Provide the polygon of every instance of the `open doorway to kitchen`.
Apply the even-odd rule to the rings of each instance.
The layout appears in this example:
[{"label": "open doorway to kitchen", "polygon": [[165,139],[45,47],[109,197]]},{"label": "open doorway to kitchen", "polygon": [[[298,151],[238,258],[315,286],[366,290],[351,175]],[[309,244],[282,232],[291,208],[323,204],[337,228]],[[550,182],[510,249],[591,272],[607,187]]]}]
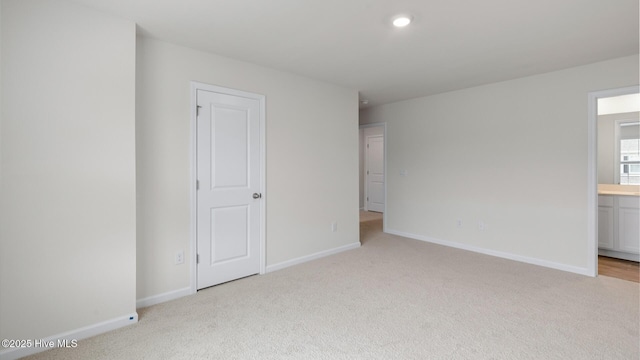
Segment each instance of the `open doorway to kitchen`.
[{"label": "open doorway to kitchen", "polygon": [[590,223],[591,233],[595,238],[590,245],[594,251],[594,274],[614,277],[636,282],[640,282],[640,272],[638,264],[640,257],[640,95],[637,86],[603,91],[589,94],[589,127],[591,135],[589,141],[590,177],[589,182],[590,200],[590,211],[594,213],[594,223]]}]

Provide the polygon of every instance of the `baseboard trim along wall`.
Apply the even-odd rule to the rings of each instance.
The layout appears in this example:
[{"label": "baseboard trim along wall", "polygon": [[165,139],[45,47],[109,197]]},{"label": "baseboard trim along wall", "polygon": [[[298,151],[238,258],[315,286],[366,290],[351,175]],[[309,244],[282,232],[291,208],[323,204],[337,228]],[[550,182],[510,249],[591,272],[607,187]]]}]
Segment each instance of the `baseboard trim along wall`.
[{"label": "baseboard trim along wall", "polygon": [[361,243],[359,241],[354,243],[345,245],[340,247],[319,252],[305,256],[293,259],[272,265],[268,265],[266,268],[266,273],[272,272],[303,263],[324,257],[360,247]]},{"label": "baseboard trim along wall", "polygon": [[598,255],[613,257],[631,261],[640,262],[640,256],[639,254],[635,254],[616,251],[603,249],[598,249]]},{"label": "baseboard trim along wall", "polygon": [[[356,242],[354,243],[308,255],[265,267],[267,273],[275,271],[299,264],[345,251],[357,248],[361,246],[361,242]],[[193,294],[192,290],[189,286],[184,288],[152,296],[137,300],[136,307],[138,309],[162,303]]]},{"label": "baseboard trim along wall", "polygon": [[133,313],[128,315],[105,321],[53,336],[41,339],[30,339],[30,346],[19,348],[11,348],[0,351],[0,360],[12,360],[38,353],[56,347],[78,347],[77,341],[91,337],[124,327],[138,322],[138,313]]},{"label": "baseboard trim along wall", "polygon": [[535,258],[527,257],[509,253],[492,250],[454,242],[398,231],[386,229],[385,232],[390,234],[441,245],[460,249],[497,257],[545,267],[574,273],[587,276],[591,276],[587,268],[582,268]]},{"label": "baseboard trim along wall", "polygon": [[[266,267],[266,273],[279,270],[288,267],[306,262],[345,251],[357,248],[361,246],[360,242],[356,242],[351,244],[301,257],[272,265]],[[177,299],[186,296],[194,294],[189,286],[184,288],[180,289],[152,296],[137,300],[136,307],[138,309]]]},{"label": "baseboard trim along wall", "polygon": [[138,309],[154,305],[173,300],[189,295],[193,294],[192,290],[189,286],[185,288],[179,289],[164,293],[140,299],[136,301],[136,308]]}]

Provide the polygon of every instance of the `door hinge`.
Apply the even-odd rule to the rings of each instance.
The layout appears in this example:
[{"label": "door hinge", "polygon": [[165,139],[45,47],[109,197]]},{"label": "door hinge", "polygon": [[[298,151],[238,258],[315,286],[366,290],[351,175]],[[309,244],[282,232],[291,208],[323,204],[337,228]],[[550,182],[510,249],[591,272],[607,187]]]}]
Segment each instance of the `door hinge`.
[{"label": "door hinge", "polygon": [[201,107],[202,106],[197,105],[196,108],[196,116],[199,116],[199,111]]},{"label": "door hinge", "polygon": [[200,263],[199,262],[199,254],[196,254],[196,264]]},{"label": "door hinge", "polygon": [[369,148],[369,144],[367,144],[367,148]]},{"label": "door hinge", "polygon": [[367,175],[369,175],[369,171],[367,171]]},{"label": "door hinge", "polygon": [[369,201],[369,197],[365,198],[368,200],[366,201]]},{"label": "door hinge", "polygon": [[196,180],[196,190],[199,190],[199,180]]}]

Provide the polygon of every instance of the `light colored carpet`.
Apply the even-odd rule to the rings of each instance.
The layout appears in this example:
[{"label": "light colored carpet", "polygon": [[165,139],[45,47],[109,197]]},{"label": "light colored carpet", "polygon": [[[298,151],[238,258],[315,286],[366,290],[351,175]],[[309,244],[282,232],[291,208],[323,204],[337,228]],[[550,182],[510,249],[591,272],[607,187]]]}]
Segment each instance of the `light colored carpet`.
[{"label": "light colored carpet", "polygon": [[378,212],[364,211],[360,210],[360,222],[364,221],[379,220],[383,218],[383,214]]},{"label": "light colored carpet", "polygon": [[138,324],[82,341],[76,349],[56,349],[30,357],[36,359],[397,359],[640,359],[639,323],[640,297],[637,283],[606,277],[591,278],[426,243],[381,233],[381,220],[361,222],[363,247],[261,276],[254,276],[201,291],[191,296],[139,310],[140,320]]}]

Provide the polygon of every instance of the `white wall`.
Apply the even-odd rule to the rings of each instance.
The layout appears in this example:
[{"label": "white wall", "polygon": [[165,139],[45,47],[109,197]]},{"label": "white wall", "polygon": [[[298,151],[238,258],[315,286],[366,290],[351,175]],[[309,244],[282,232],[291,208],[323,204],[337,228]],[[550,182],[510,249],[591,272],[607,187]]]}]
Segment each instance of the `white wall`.
[{"label": "white wall", "polygon": [[[388,231],[509,256],[578,272],[586,272],[587,262],[587,92],[638,84],[638,56],[630,56],[585,66],[380,106],[365,110],[360,115],[361,123],[387,122],[387,209],[386,218]],[[489,228],[484,231],[478,231],[478,221],[484,221]],[[456,219],[463,219],[463,228],[456,228]],[[408,177],[400,177],[399,172],[404,169],[408,170]]]},{"label": "white wall", "polygon": [[135,24],[113,18],[71,3],[53,0],[3,0],[2,5],[2,104],[0,222],[0,339],[40,339],[106,321],[123,319],[135,313],[135,125]]},{"label": "white wall", "polygon": [[634,94],[630,94],[611,97],[605,98],[599,98],[597,101],[597,111],[598,115],[604,115],[624,113],[633,112],[640,112],[640,94],[636,93]]},{"label": "white wall", "polygon": [[[266,95],[266,135],[267,139],[266,170],[266,246],[268,267],[315,253],[359,242],[358,213],[358,96],[356,91],[155,40],[138,38],[137,89],[138,238],[137,267],[138,299],[150,298],[188,287],[190,262],[177,266],[173,262],[176,251],[184,249],[189,260],[190,174],[190,80]],[[331,233],[331,221],[338,221],[338,232]]]},{"label": "white wall", "polygon": [[616,126],[616,121],[623,120],[633,120],[638,121],[640,114],[639,112],[632,112],[628,113],[613,113],[606,115],[599,115],[597,119],[598,139],[598,153],[598,183],[605,184],[614,184],[618,182],[614,181],[616,177],[615,172],[620,170],[615,168],[615,156],[616,134],[615,130]]}]

